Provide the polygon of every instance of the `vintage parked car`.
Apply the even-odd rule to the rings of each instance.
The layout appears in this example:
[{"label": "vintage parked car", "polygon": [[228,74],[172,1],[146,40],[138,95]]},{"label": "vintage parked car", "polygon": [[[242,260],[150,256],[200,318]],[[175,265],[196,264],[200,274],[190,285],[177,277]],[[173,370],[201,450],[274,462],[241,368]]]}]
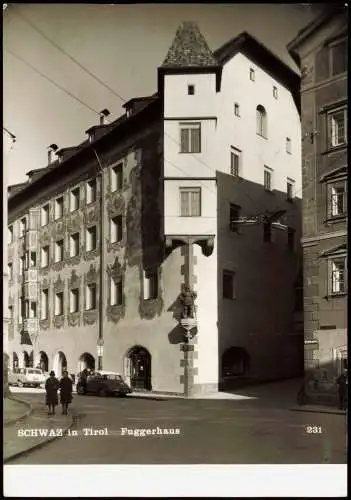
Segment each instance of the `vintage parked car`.
[{"label": "vintage parked car", "polygon": [[9,371],[8,377],[8,381],[9,385],[21,387],[30,386],[35,387],[39,387],[45,383],[46,379],[44,374],[41,369],[31,368],[16,368]]},{"label": "vintage parked car", "polygon": [[116,396],[125,396],[131,393],[131,389],[119,373],[107,371],[96,371],[89,374],[86,379],[86,383],[80,375],[76,388],[77,394],[83,395],[84,394],[94,394],[102,397],[111,395]]}]

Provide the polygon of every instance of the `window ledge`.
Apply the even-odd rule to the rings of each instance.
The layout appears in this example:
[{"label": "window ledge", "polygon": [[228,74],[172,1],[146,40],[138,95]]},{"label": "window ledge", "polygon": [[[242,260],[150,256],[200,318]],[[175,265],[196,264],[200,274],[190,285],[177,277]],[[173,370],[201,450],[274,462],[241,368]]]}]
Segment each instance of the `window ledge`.
[{"label": "window ledge", "polygon": [[348,292],[346,291],[344,292],[337,292],[331,293],[325,296],[325,299],[328,300],[333,298],[344,297],[348,295]]},{"label": "window ledge", "polygon": [[330,153],[342,151],[342,150],[347,149],[348,145],[349,144],[345,143],[337,146],[331,146],[326,149],[326,150],[321,153],[323,155],[330,154]]},{"label": "window ledge", "polygon": [[327,218],[324,222],[325,224],[332,223],[336,223],[342,221],[346,221],[347,217],[347,214],[343,214],[345,215],[340,215]]},{"label": "window ledge", "polygon": [[267,140],[269,139],[265,136],[257,132],[256,131],[256,135],[262,138],[263,139]]},{"label": "window ledge", "polygon": [[179,154],[201,154],[201,151],[193,151],[195,152],[191,151],[186,152],[184,151],[179,151]]},{"label": "window ledge", "polygon": [[61,314],[55,314],[54,316],[55,318],[59,318],[64,316],[64,313],[59,313]]}]

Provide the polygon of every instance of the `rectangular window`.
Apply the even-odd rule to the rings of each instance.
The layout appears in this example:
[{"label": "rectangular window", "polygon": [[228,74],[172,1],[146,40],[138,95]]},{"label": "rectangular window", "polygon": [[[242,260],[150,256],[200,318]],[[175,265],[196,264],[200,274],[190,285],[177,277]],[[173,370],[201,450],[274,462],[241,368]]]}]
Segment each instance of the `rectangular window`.
[{"label": "rectangular window", "polygon": [[8,276],[10,281],[13,280],[13,265],[12,263],[8,263]]},{"label": "rectangular window", "polygon": [[270,243],[272,240],[271,223],[265,222],[263,225],[263,241],[266,243]]},{"label": "rectangular window", "polygon": [[90,204],[96,201],[97,195],[97,186],[96,179],[93,179],[86,183],[86,195],[87,201],[86,199],[87,204]]},{"label": "rectangular window", "polygon": [[180,188],[180,216],[185,217],[197,217],[201,216],[201,188]]},{"label": "rectangular window", "polygon": [[117,165],[116,166],[111,168],[111,190],[112,192],[117,191],[122,189],[123,185],[123,164],[122,162]]},{"label": "rectangular window", "polygon": [[264,170],[264,189],[268,191],[271,191],[272,189],[272,170],[267,167],[265,167]]},{"label": "rectangular window", "polygon": [[346,216],[347,212],[347,181],[340,181],[338,182],[332,183],[327,186],[328,194],[328,217],[335,217]]},{"label": "rectangular window", "polygon": [[55,262],[59,262],[63,261],[64,255],[64,240],[57,240],[55,244]]},{"label": "rectangular window", "polygon": [[232,271],[224,270],[223,273],[222,283],[223,289],[223,298],[233,300],[235,297],[235,291],[234,287],[235,283],[235,273]]},{"label": "rectangular window", "polygon": [[57,220],[63,217],[64,200],[63,195],[55,200],[55,220]]},{"label": "rectangular window", "polygon": [[55,316],[58,316],[63,315],[64,307],[64,296],[63,292],[57,292],[55,295]]},{"label": "rectangular window", "polygon": [[238,103],[235,103],[234,106],[234,115],[238,117],[240,117],[240,107]]},{"label": "rectangular window", "polygon": [[233,204],[230,204],[230,222],[229,220],[230,225],[229,226],[231,231],[236,232],[237,232],[238,228],[238,224],[237,222],[240,216],[241,207],[237,205]]},{"label": "rectangular window", "polygon": [[276,99],[278,99],[278,90],[276,86],[273,86],[273,97]]},{"label": "rectangular window", "polygon": [[27,222],[26,218],[22,218],[20,221],[20,237],[24,237],[27,227]]},{"label": "rectangular window", "polygon": [[122,240],[123,231],[122,220],[122,216],[120,215],[110,219],[110,239],[111,243],[113,243],[118,242]]},{"label": "rectangular window", "polygon": [[293,153],[292,152],[291,139],[287,137],[286,140],[286,152],[289,154]]},{"label": "rectangular window", "polygon": [[86,233],[86,251],[91,251],[97,248],[97,231],[96,226],[91,226],[93,227],[87,228]]},{"label": "rectangular window", "polygon": [[14,240],[13,227],[12,225],[8,227],[8,242],[9,244],[13,243]]},{"label": "rectangular window", "polygon": [[88,284],[86,288],[86,310],[92,310],[96,309],[97,297],[96,284]]},{"label": "rectangular window", "polygon": [[157,270],[152,270],[154,271],[144,271],[143,286],[143,292],[144,300],[152,299],[156,299],[158,296],[158,274]]},{"label": "rectangular window", "polygon": [[252,68],[250,68],[250,74],[249,72],[250,78],[251,81],[255,81],[255,70]]},{"label": "rectangular window", "polygon": [[180,153],[201,153],[201,123],[180,123]]},{"label": "rectangular window", "polygon": [[78,288],[70,290],[70,313],[75,313],[79,311],[79,289]]},{"label": "rectangular window", "polygon": [[49,263],[49,246],[43,246],[41,250],[41,267],[43,268],[48,267]]},{"label": "rectangular window", "polygon": [[193,85],[188,85],[188,95],[194,95],[195,93],[195,86]]},{"label": "rectangular window", "polygon": [[41,295],[41,319],[48,319],[49,305],[49,299],[48,301],[49,294],[49,290],[47,289],[43,289]]},{"label": "rectangular window", "polygon": [[293,201],[294,193],[294,181],[287,179],[287,200],[289,201]]},{"label": "rectangular window", "polygon": [[37,256],[36,252],[31,251],[30,254],[30,267],[33,268],[37,266]]},{"label": "rectangular window", "polygon": [[80,205],[80,189],[81,188],[77,187],[71,191],[70,196],[70,211],[73,212],[79,209]]},{"label": "rectangular window", "polygon": [[123,293],[122,280],[116,280],[112,278],[111,277],[110,286],[110,305],[122,305],[123,301]]},{"label": "rectangular window", "polygon": [[49,224],[49,204],[47,204],[41,208],[41,226],[45,226]]},{"label": "rectangular window", "polygon": [[346,107],[332,112],[328,113],[328,147],[335,147],[339,146],[346,145],[347,141],[347,111]]},{"label": "rectangular window", "polygon": [[74,257],[79,255],[80,249],[80,235],[78,232],[73,234],[70,237],[70,257]]},{"label": "rectangular window", "polygon": [[332,77],[343,73],[347,71],[348,53],[348,49],[347,40],[345,39],[334,44],[330,46],[332,65]]},{"label": "rectangular window", "polygon": [[347,290],[347,257],[341,257],[335,258],[330,261],[331,277],[331,289],[332,293],[345,293]]},{"label": "rectangular window", "polygon": [[240,169],[240,161],[241,151],[233,147],[231,148],[230,159],[230,174],[235,177],[239,177]]},{"label": "rectangular window", "polygon": [[295,245],[295,231],[294,229],[289,227],[288,229],[287,236],[288,241],[287,242],[288,250],[290,251],[294,251]]}]

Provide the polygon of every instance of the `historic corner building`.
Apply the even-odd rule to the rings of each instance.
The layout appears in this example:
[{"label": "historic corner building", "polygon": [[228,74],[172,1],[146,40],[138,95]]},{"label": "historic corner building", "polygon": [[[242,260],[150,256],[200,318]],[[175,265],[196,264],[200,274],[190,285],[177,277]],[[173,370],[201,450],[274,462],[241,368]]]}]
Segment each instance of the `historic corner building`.
[{"label": "historic corner building", "polygon": [[304,284],[305,365],[308,390],[311,397],[318,400],[327,399],[335,390],[335,378],[347,365],[347,180],[348,176],[347,153],[347,93],[348,89],[347,72],[347,13],[344,7],[332,8],[301,31],[288,47],[292,56],[301,67],[303,76],[301,88],[302,123],[303,187],[303,230]]},{"label": "historic corner building", "polygon": [[[195,24],[187,21],[180,26],[162,66],[158,69],[158,91],[152,96],[132,99],[124,105],[126,113],[111,124],[101,123],[87,130],[87,140],[78,146],[56,150],[57,158],[45,167],[28,173],[28,181],[9,190],[9,242],[8,250],[10,282],[10,350],[13,366],[41,363],[46,370],[77,372],[85,365],[121,372],[136,389],[188,394],[214,390],[248,380],[265,380],[294,376],[303,372],[303,332],[299,297],[301,293],[300,211],[301,195],[301,145],[299,103],[299,77],[258,41],[245,32],[212,53]],[[182,292],[185,284],[196,294],[194,318],[183,318]]]}]

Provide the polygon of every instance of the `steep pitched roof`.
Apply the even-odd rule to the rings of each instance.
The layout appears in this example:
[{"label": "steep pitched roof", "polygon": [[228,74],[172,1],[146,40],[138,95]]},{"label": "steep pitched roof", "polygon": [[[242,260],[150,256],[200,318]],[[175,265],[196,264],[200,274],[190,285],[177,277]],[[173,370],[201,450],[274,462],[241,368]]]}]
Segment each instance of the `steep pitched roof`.
[{"label": "steep pitched roof", "polygon": [[172,44],[161,67],[164,68],[200,68],[217,66],[218,63],[208,45],[205,39],[202,35],[196,23],[190,21],[186,21],[179,26]]}]

